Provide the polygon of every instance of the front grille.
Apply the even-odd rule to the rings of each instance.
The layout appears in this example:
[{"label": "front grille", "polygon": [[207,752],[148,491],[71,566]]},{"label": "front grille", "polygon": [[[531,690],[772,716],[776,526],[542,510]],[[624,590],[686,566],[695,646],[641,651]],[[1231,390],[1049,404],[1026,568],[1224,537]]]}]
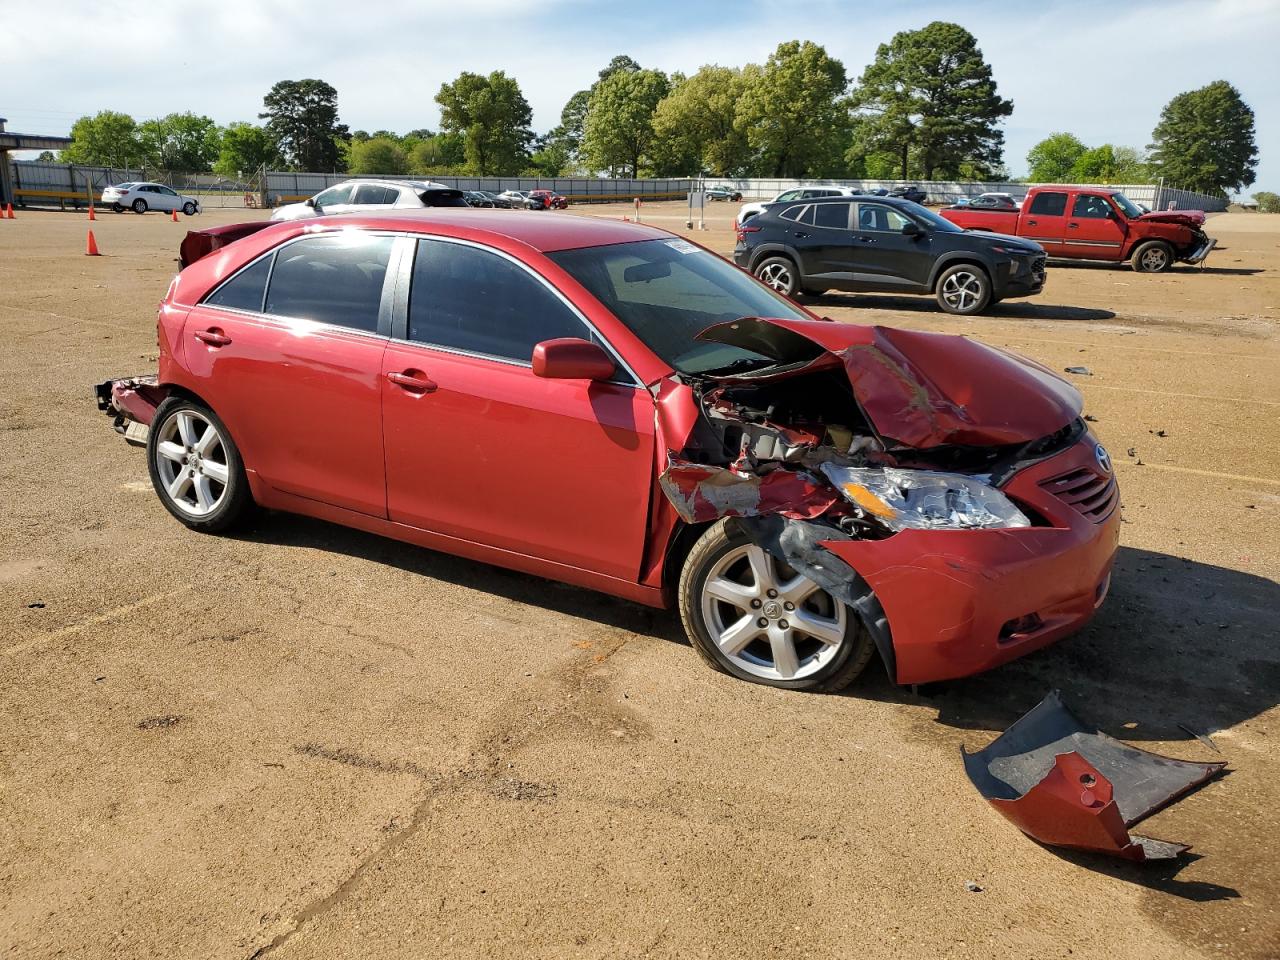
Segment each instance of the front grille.
[{"label": "front grille", "polygon": [[1047,255],[1039,255],[1033,260],[1031,270],[1032,274],[1038,278],[1043,279],[1045,276],[1047,259]]},{"label": "front grille", "polygon": [[1084,516],[1096,522],[1106,519],[1114,510],[1118,502],[1118,489],[1114,476],[1086,468],[1080,468],[1041,482],[1040,486]]}]

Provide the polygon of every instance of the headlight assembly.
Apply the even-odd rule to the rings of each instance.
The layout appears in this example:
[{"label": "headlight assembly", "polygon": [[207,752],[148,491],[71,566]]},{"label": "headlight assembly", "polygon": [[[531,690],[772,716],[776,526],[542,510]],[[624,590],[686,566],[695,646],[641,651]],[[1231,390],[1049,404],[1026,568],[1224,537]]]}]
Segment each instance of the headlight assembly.
[{"label": "headlight assembly", "polygon": [[1030,521],[1003,493],[978,478],[960,474],[892,468],[854,468],[823,464],[821,470],[850,502],[856,505],[894,532],[906,529],[981,529],[1030,527]]}]

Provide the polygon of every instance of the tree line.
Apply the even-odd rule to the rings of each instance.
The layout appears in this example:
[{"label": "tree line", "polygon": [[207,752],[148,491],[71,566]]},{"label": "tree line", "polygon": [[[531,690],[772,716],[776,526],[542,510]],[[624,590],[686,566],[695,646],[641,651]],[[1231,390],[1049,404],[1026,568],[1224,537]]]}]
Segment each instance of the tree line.
[{"label": "tree line", "polygon": [[[484,75],[466,72],[439,87],[440,130],[352,131],[339,121],[336,89],[319,79],[277,82],[265,96],[259,124],[242,122],[220,127],[209,118],[185,113],[139,122],[109,110],[76,121],[62,159],[72,162],[215,172],[240,177],[260,168],[388,174],[684,176],[908,179],[1007,179],[1001,123],[1014,108],[1002,95],[973,34],[957,24],[939,21],[894,35],[856,79],[818,43],[783,41],[764,63],[730,67],[709,64],[688,75],[645,68],[627,55],[614,56],[592,83],[569,98],[555,127],[540,136],[532,130],[532,111],[516,80],[500,70]],[[1036,145],[1027,158],[1033,181],[1122,182],[1164,176],[1169,183],[1209,193],[1252,185],[1257,159],[1252,112],[1232,85],[1220,81],[1175,97],[1164,109],[1147,151],[1107,144],[1091,149],[1070,133],[1057,133]]]}]

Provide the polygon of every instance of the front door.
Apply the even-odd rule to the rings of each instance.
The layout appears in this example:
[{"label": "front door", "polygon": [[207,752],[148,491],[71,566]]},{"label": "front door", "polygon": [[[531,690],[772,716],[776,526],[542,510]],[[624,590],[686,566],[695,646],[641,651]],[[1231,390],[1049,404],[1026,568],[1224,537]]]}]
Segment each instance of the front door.
[{"label": "front door", "polygon": [[1040,191],[1032,197],[1029,205],[1021,212],[1019,235],[1040,243],[1050,257],[1064,253],[1063,243],[1065,230],[1068,192]]},{"label": "front door", "polygon": [[1079,193],[1074,195],[1065,231],[1063,252],[1070,256],[1102,260],[1120,260],[1123,252],[1126,233],[1124,221],[1105,196],[1093,194]]},{"label": "front door", "polygon": [[853,231],[852,260],[862,286],[885,291],[915,292],[927,289],[934,258],[929,234],[923,231],[913,235],[905,235],[902,230],[914,221],[888,204],[859,202],[857,206],[855,227]]},{"label": "front door", "polygon": [[362,234],[350,237],[314,236],[287,243],[245,268],[215,290],[189,314],[184,330],[187,365],[197,379],[197,390],[225,422],[249,469],[277,490],[373,516],[385,517],[386,497],[381,425],[382,358],[389,333],[390,301],[382,302],[394,237]]},{"label": "front door", "polygon": [[577,312],[529,268],[506,255],[475,244],[435,238],[418,240],[405,323],[383,360],[383,411],[389,519],[422,529],[632,581],[638,580],[654,466],[654,408],[650,394],[620,367],[616,383],[545,379],[532,374],[533,345],[555,337],[598,338]]}]

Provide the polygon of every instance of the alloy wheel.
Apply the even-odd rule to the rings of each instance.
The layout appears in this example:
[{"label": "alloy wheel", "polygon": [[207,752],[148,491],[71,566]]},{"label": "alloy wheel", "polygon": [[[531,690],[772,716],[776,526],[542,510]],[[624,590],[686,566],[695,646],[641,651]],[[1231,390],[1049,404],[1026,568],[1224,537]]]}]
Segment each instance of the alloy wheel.
[{"label": "alloy wheel", "polygon": [[943,283],[942,292],[943,298],[948,305],[961,312],[968,310],[980,301],[983,292],[981,279],[974,273],[962,270],[950,274]]},{"label": "alloy wheel", "polygon": [[743,671],[767,680],[801,680],[823,669],[837,656],[846,638],[848,609],[807,578],[754,544],[745,544],[729,550],[715,562],[702,585],[701,612],[708,635],[726,658]]},{"label": "alloy wheel", "polygon": [[174,506],[187,515],[198,518],[207,517],[217,509],[227,494],[230,473],[223,439],[217,428],[198,412],[188,409],[178,411],[161,425],[155,449],[157,470],[167,497]]},{"label": "alloy wheel", "polygon": [[792,282],[790,270],[784,263],[774,262],[768,264],[759,271],[758,278],[778,292],[786,293],[791,287]]},{"label": "alloy wheel", "polygon": [[1141,256],[1141,263],[1144,270],[1148,272],[1159,272],[1164,269],[1167,264],[1168,258],[1167,251],[1157,246],[1143,252]]}]

